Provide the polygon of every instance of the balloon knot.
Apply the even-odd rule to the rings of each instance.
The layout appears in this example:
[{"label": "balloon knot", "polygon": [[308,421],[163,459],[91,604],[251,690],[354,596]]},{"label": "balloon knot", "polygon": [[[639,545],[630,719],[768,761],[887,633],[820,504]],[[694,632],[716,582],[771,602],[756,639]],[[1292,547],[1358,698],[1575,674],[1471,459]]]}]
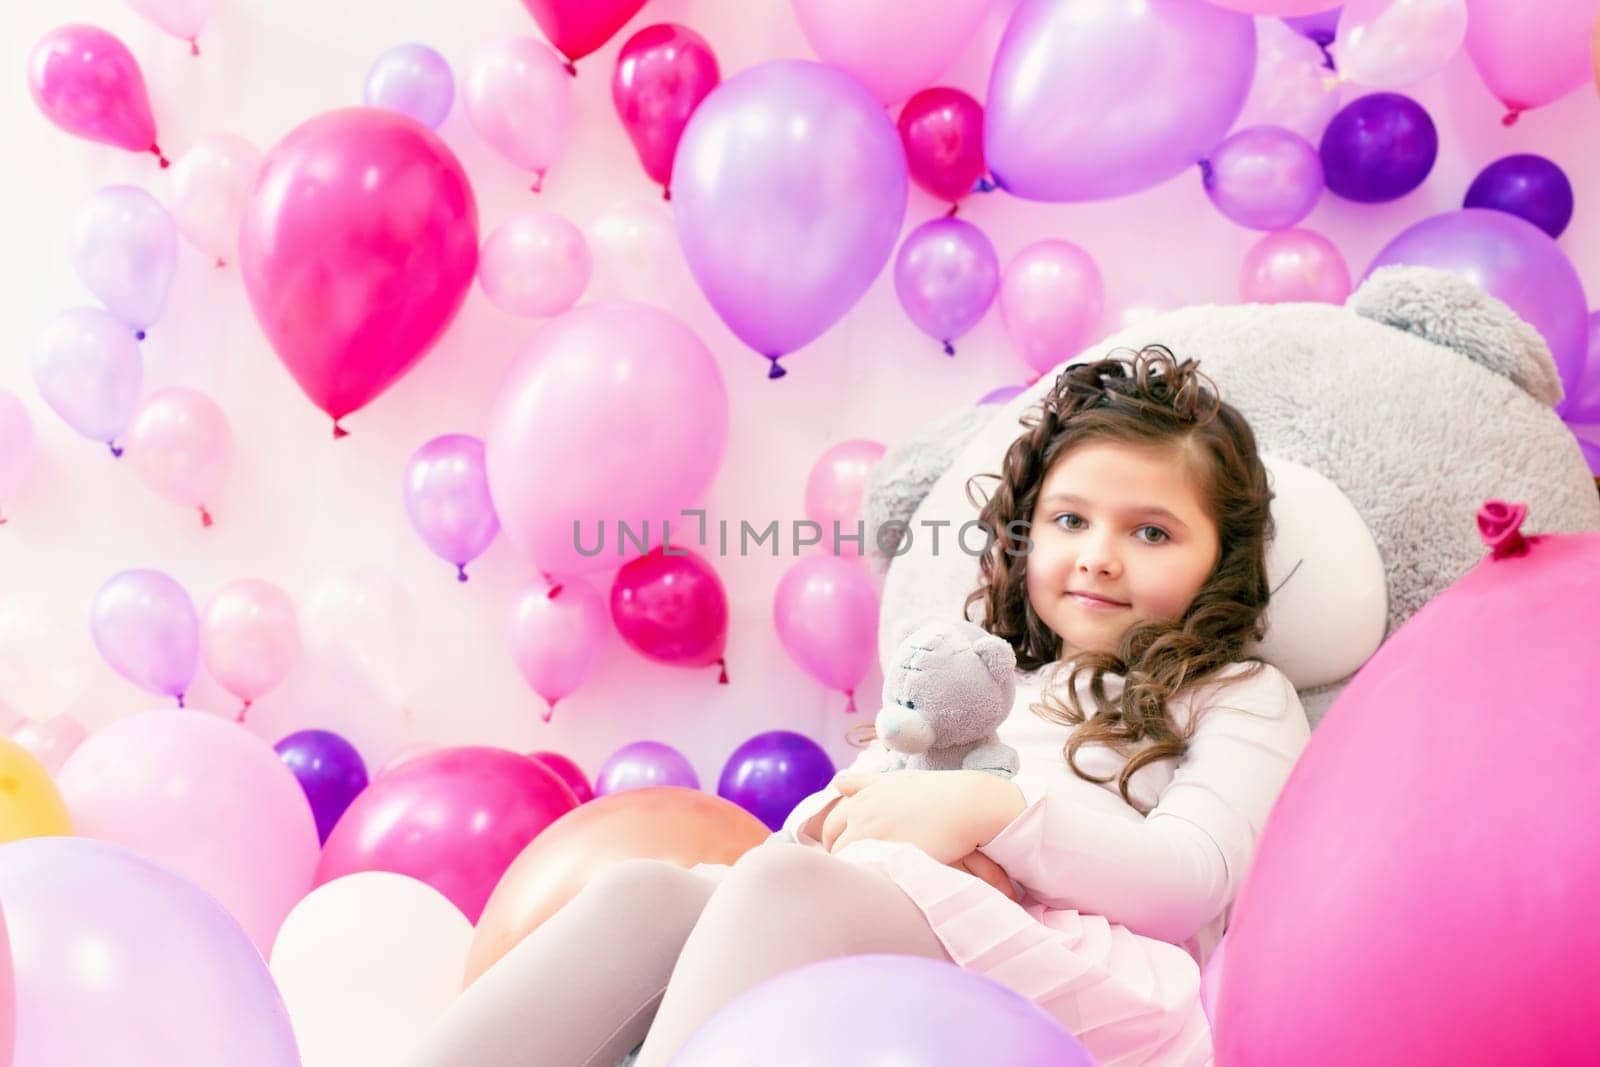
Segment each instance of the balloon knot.
[{"label": "balloon knot", "polygon": [[995,191],[998,187],[998,183],[990,177],[986,175],[978,178],[972,191],[980,193],[990,193]]},{"label": "balloon knot", "polygon": [[203,504],[198,506],[200,516],[203,527],[210,527],[215,524],[213,518],[205,506]]},{"label": "balloon knot", "polygon": [[0,515],[0,525],[4,525],[7,524],[8,520],[4,515]]},{"label": "balloon knot", "polygon": [[215,266],[218,270],[226,267],[226,262],[220,256],[216,260]]},{"label": "balloon knot", "polygon": [[847,704],[845,709],[846,713],[853,714],[858,711],[855,700],[853,689],[846,691],[847,695]]},{"label": "balloon knot", "polygon": [[1531,543],[1538,540],[1524,537],[1520,530],[1528,511],[1527,505],[1521,503],[1511,504],[1497,500],[1490,500],[1485,503],[1477,514],[1476,520],[1480,537],[1491,551],[1492,558],[1498,560],[1526,554]]},{"label": "balloon knot", "polygon": [[136,340],[143,342],[147,336],[146,330],[140,329],[135,331]]},{"label": "balloon knot", "polygon": [[1501,124],[1505,127],[1510,127],[1516,124],[1521,114],[1523,109],[1513,107],[1501,118]]},{"label": "balloon knot", "polygon": [[181,709],[186,707],[184,694],[181,691],[177,696],[177,706]]},{"label": "balloon knot", "polygon": [[530,187],[531,191],[537,194],[542,193],[542,184],[546,173],[546,169],[542,168],[534,172],[535,178]]},{"label": "balloon knot", "polygon": [[721,669],[718,680],[719,684],[728,684],[729,682],[726,666],[725,659],[718,659],[718,663]]},{"label": "balloon knot", "polygon": [[149,149],[150,152],[156,155],[159,161],[159,165],[163,170],[171,166],[170,162],[164,155],[157,144],[152,144]]},{"label": "balloon knot", "polygon": [[553,583],[547,591],[547,599],[555,599],[562,591],[564,587],[559,583]]},{"label": "balloon knot", "polygon": [[457,578],[458,582],[466,582],[469,580],[464,564],[458,564],[458,569]]},{"label": "balloon knot", "polygon": [[332,435],[335,440],[348,436],[348,431],[343,428],[339,423],[338,419],[334,419]]},{"label": "balloon knot", "polygon": [[555,708],[556,701],[548,701],[546,710],[542,714],[542,720],[547,724],[551,722]]},{"label": "balloon knot", "polygon": [[781,357],[777,355],[770,355],[766,357],[771,361],[767,377],[770,380],[781,378],[787,374],[787,370],[780,365],[778,361]]},{"label": "balloon knot", "polygon": [[564,60],[564,67],[571,77],[576,77],[578,73],[574,60],[569,57]]},{"label": "balloon knot", "polygon": [[189,42],[191,45],[191,56],[199,56],[201,53],[198,45],[197,38],[190,38]]},{"label": "balloon knot", "polygon": [[1212,186],[1214,182],[1214,170],[1211,162],[1207,159],[1202,158],[1197,162],[1201,172],[1203,186],[1208,188]]},{"label": "balloon knot", "polygon": [[123,454],[123,448],[115,443],[113,440],[107,444],[111,454],[116,458],[120,458]]},{"label": "balloon knot", "polygon": [[244,700],[241,708],[235,717],[234,721],[238,724],[244,724],[252,703],[249,699]]},{"label": "balloon knot", "polygon": [[957,216],[959,208],[959,202],[954,202],[953,200],[945,214],[945,218],[953,218]]},{"label": "balloon knot", "polygon": [[944,353],[948,356],[952,357],[956,354],[954,346],[950,340],[945,340],[942,342]]},{"label": "balloon knot", "polygon": [[671,196],[670,185],[663,184],[662,189],[662,197],[663,201],[671,202]]}]

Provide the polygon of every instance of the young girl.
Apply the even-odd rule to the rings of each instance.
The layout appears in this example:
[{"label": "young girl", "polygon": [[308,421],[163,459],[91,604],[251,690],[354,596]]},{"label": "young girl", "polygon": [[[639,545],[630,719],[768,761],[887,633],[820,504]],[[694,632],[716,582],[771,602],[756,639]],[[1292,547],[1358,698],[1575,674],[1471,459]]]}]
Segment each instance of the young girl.
[{"label": "young girl", "polygon": [[1267,479],[1247,423],[1209,388],[1195,365],[1156,347],[1066,369],[1011,447],[980,517],[995,534],[967,609],[981,605],[983,626],[1013,643],[1020,668],[1017,705],[999,735],[1021,753],[1021,771],[1012,781],[968,770],[872,772],[877,746],[788,818],[802,846],[758,847],[732,867],[683,870],[654,860],[612,866],[456,1000],[415,1063],[607,1067],[645,1038],[637,1067],[660,1067],[720,1007],[754,984],[808,962],[849,954],[889,952],[951,961],[1016,989],[1059,1019],[1101,1064],[1210,1062],[1210,1032],[1198,1003],[1199,966],[1215,946],[1250,862],[1256,836],[1310,732],[1292,685],[1275,668],[1245,660],[1268,600],[1264,555],[1271,528]]}]

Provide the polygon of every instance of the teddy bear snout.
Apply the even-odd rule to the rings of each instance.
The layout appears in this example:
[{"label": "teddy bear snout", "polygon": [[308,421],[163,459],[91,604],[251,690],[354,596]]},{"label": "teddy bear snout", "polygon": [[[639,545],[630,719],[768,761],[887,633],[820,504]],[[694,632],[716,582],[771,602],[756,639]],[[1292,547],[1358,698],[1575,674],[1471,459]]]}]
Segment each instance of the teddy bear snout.
[{"label": "teddy bear snout", "polygon": [[875,722],[877,734],[887,748],[893,751],[910,755],[923,753],[931,747],[935,739],[933,725],[912,706],[896,703],[884,706],[880,711]]}]

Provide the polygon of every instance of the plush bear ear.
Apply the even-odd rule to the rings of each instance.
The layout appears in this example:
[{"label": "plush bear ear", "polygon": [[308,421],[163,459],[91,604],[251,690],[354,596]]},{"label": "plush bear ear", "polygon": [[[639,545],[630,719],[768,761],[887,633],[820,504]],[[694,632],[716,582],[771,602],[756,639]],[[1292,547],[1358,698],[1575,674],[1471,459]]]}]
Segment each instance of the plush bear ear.
[{"label": "plush bear ear", "polygon": [[1428,267],[1388,266],[1375,271],[1346,302],[1349,308],[1362,316],[1411,333],[1429,341],[1449,348],[1515,383],[1541,403],[1552,407],[1563,398],[1562,386],[1548,346],[1537,330],[1515,314],[1508,306],[1469,281],[1449,272]]},{"label": "plush bear ear", "polygon": [[1012,682],[1016,666],[1015,652],[1010,643],[1001,638],[985,632],[973,641],[973,650],[993,678],[1003,684]]},{"label": "plush bear ear", "polygon": [[864,553],[872,567],[880,574],[887,570],[904,535],[904,527],[890,526],[891,522],[907,524],[936,481],[942,476],[982,426],[1000,409],[992,406],[976,405],[960,410],[930,426],[915,437],[888,450],[873,469],[861,500],[865,535]]}]

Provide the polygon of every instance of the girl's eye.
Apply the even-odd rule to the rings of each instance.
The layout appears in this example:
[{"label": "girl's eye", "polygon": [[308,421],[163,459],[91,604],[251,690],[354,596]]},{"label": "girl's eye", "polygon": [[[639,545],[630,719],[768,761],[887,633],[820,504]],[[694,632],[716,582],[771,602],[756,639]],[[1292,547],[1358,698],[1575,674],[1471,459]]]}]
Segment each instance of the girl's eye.
[{"label": "girl's eye", "polygon": [[1057,516],[1056,522],[1062,528],[1071,531],[1077,531],[1083,529],[1086,524],[1084,519],[1080,516],[1074,513],[1066,513],[1061,515]]},{"label": "girl's eye", "polygon": [[1138,538],[1148,544],[1159,544],[1169,540],[1169,535],[1159,527],[1151,525],[1140,527],[1135,533]]}]

